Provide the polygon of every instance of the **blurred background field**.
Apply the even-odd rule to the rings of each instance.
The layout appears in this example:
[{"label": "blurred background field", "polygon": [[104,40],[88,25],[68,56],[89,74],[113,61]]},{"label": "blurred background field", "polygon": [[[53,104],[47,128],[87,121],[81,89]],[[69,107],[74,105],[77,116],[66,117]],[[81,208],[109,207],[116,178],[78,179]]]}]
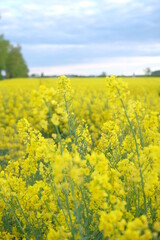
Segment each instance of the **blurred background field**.
[{"label": "blurred background field", "polygon": [[[0,86],[1,88],[13,90],[27,88],[25,89],[32,88],[36,88],[40,85],[44,85],[50,87],[56,87],[58,82],[57,78],[19,78],[17,79],[10,79],[3,81],[0,82]],[[125,77],[120,79],[127,83],[130,91],[134,93],[139,93],[139,94],[155,92],[159,93],[160,91],[160,77],[135,77],[137,78],[131,77]],[[94,77],[96,78],[71,78],[71,82],[74,89],[95,89],[104,90],[105,88],[105,76],[104,78],[100,78]]]}]

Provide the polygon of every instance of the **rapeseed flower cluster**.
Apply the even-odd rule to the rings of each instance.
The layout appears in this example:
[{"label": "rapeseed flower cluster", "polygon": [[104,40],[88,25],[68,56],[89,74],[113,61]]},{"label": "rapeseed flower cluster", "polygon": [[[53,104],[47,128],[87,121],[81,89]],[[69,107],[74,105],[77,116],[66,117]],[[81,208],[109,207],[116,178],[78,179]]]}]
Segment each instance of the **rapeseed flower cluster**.
[{"label": "rapeseed flower cluster", "polygon": [[124,81],[114,77],[106,78],[106,89],[100,89],[90,88],[78,91],[71,86],[71,81],[63,75],[58,80],[58,88],[42,85],[29,89],[25,88],[20,90],[8,91],[2,88],[0,98],[0,227],[0,239],[45,239],[49,240],[72,239],[102,239],[139,240],[160,239],[160,234],[160,115],[158,102],[159,96],[155,90],[153,95],[133,94]]}]

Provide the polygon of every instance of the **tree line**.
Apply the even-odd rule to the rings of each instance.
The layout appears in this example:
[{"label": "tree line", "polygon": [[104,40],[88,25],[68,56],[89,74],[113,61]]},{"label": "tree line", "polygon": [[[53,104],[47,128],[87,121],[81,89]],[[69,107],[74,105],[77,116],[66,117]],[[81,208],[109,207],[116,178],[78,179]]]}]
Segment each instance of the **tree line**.
[{"label": "tree line", "polygon": [[5,39],[3,35],[0,35],[0,79],[7,78],[15,78],[24,77],[28,77],[28,73],[29,71],[26,63],[21,52],[21,48],[19,45],[15,46],[12,45],[9,41]]}]

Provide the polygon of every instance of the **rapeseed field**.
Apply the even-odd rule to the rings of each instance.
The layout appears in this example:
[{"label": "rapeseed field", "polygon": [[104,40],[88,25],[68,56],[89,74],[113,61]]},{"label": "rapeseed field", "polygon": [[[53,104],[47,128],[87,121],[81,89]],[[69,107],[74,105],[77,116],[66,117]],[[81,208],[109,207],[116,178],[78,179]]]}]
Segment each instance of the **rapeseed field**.
[{"label": "rapeseed field", "polygon": [[69,79],[63,76],[58,79],[19,79],[7,80],[0,82],[0,222],[0,239],[19,239],[76,240],[80,239],[87,240],[116,239],[125,240],[146,240],[153,239],[158,240],[160,236],[160,78],[126,78],[122,79],[114,77],[85,79]]}]

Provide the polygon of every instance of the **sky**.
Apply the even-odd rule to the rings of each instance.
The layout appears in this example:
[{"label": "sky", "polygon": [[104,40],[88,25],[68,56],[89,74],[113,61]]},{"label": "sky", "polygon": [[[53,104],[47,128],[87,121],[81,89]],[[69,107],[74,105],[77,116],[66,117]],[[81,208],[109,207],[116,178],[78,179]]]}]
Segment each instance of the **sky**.
[{"label": "sky", "polygon": [[0,34],[4,34],[5,38],[9,40],[13,44],[20,44],[22,48],[22,52],[30,71],[30,74],[34,73],[50,75],[57,74],[84,74],[88,75],[93,74],[100,74],[103,72],[116,75],[125,74],[143,74],[145,68],[150,67],[152,71],[160,68],[160,0],[80,0],[82,1],[69,0],[0,0]]}]

